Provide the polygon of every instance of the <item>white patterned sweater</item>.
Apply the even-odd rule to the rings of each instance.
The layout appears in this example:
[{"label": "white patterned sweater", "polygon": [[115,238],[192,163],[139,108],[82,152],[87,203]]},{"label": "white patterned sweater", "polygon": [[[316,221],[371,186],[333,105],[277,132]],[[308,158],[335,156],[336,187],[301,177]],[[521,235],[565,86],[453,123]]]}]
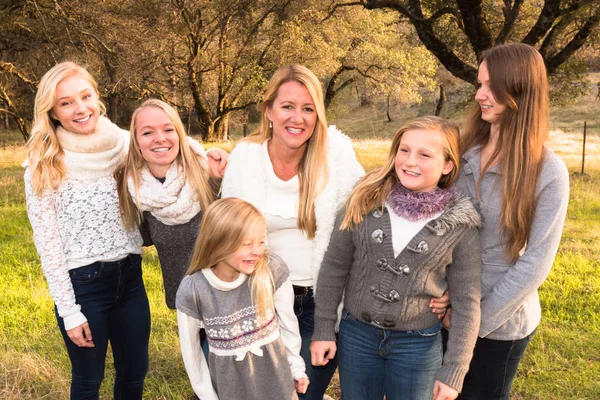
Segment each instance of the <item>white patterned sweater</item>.
[{"label": "white patterned sweater", "polygon": [[34,240],[53,301],[57,307],[59,316],[63,318],[66,331],[72,329],[87,321],[76,301],[69,271],[98,261],[116,261],[132,253],[141,254],[142,240],[138,230],[127,231],[121,222],[116,185],[113,173],[118,164],[124,159],[129,147],[129,133],[119,128],[107,119],[100,117],[95,133],[88,136],[77,135],[59,128],[57,135],[65,154],[63,159],[68,174],[56,190],[45,190],[40,197],[33,190],[31,183],[31,173],[26,161],[25,182],[28,215],[33,231]]}]

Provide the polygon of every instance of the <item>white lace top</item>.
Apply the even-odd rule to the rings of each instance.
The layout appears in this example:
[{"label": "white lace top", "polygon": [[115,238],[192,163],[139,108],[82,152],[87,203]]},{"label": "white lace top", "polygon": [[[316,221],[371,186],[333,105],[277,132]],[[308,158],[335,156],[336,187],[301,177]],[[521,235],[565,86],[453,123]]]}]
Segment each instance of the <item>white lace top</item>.
[{"label": "white lace top", "polygon": [[72,152],[65,149],[64,161],[67,168],[68,175],[56,190],[47,190],[40,196],[36,195],[31,186],[31,172],[28,167],[25,172],[25,184],[28,216],[33,230],[34,241],[41,260],[42,267],[50,289],[50,293],[67,330],[71,329],[87,321],[75,299],[73,288],[68,271],[98,261],[114,261],[122,258],[131,253],[141,254],[142,241],[138,230],[126,231],[121,221],[115,181],[112,174],[127,150],[129,133],[122,131],[116,146],[110,149],[96,153]]}]

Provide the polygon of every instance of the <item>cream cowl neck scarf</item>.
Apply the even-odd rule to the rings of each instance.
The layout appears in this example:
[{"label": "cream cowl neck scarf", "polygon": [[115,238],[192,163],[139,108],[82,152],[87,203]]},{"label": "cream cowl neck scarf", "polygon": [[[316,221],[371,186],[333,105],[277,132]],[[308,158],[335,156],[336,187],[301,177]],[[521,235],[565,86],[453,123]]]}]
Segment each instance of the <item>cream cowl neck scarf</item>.
[{"label": "cream cowl neck scarf", "polygon": [[[164,183],[162,183],[154,176],[145,165],[141,171],[141,179],[139,191],[136,204],[141,208],[141,211],[148,211],[161,222],[167,225],[177,225],[186,223],[200,212],[200,207],[199,203],[195,197],[196,193],[184,175],[183,169],[176,160],[174,161],[167,172]],[[128,189],[135,203],[136,195],[133,180],[130,176],[128,180]]]},{"label": "cream cowl neck scarf", "polygon": [[65,154],[64,160],[68,176],[80,180],[95,180],[112,173],[123,160],[128,150],[129,140],[129,133],[121,129],[105,117],[101,116],[98,120],[95,131],[91,134],[85,135],[71,132],[59,126],[56,131],[57,138]]}]

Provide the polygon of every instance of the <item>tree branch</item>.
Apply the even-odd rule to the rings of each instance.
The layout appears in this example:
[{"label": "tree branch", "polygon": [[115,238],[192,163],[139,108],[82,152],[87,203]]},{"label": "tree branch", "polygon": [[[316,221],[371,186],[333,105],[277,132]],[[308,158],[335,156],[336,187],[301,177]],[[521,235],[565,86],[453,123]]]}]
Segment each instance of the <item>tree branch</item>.
[{"label": "tree branch", "polygon": [[464,30],[477,57],[485,50],[493,46],[492,35],[486,23],[481,0],[457,0],[457,4],[463,20]]},{"label": "tree branch", "polygon": [[595,28],[600,24],[600,11],[595,11],[597,13],[590,17],[574,37],[562,50],[552,57],[546,60],[546,66],[549,74],[551,74],[581,47],[586,41],[589,36],[593,33]]},{"label": "tree branch", "polygon": [[560,1],[552,0],[545,0],[544,5],[536,22],[521,42],[534,46],[546,35],[553,25],[555,20],[560,16]]},{"label": "tree branch", "polygon": [[520,11],[520,9],[523,3],[523,0],[515,0],[514,4],[511,6],[511,0],[505,0],[505,6],[503,9],[504,19],[504,23],[502,29],[499,33],[495,41],[496,45],[504,43],[509,35],[513,28]]}]

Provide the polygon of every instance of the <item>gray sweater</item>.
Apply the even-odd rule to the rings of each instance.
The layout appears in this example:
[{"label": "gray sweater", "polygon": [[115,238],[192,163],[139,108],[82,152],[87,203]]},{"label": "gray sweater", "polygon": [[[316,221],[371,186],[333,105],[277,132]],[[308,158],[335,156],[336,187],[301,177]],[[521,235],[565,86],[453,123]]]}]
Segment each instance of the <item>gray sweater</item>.
[{"label": "gray sweater", "polygon": [[344,307],[358,320],[382,329],[403,331],[426,329],[440,322],[437,317],[429,308],[431,298],[440,296],[449,288],[453,303],[452,327],[443,364],[435,379],[460,391],[464,377],[468,369],[479,326],[480,313],[479,308],[480,294],[479,245],[478,229],[480,217],[468,198],[458,198],[440,217],[428,222],[411,240],[395,260],[391,236],[392,232],[388,210],[375,210],[365,216],[363,222],[352,230],[338,230],[345,210],[338,214],[333,234],[320,271],[316,298],[315,329],[312,340],[336,341],[335,330],[338,306],[344,293]]},{"label": "gray sweater", "polygon": [[[535,330],[541,319],[541,309],[537,290],[547,277],[553,264],[561,237],[569,199],[569,178],[568,171],[563,161],[555,154],[547,149],[536,191],[536,208],[528,242],[517,262],[513,264],[506,261],[504,241],[499,233],[499,218],[502,200],[500,183],[501,173],[497,165],[486,172],[481,183],[480,192],[481,203],[477,201],[476,185],[480,175],[480,147],[475,147],[463,155],[463,166],[456,186],[471,198],[482,215],[484,223],[480,231],[481,257],[479,261],[481,270],[481,322],[479,336],[496,340],[517,340],[525,337]],[[453,293],[451,299],[454,304]]]},{"label": "gray sweater", "polygon": [[149,212],[145,211],[143,214],[143,221],[140,228],[144,242],[144,246],[154,245],[157,251],[162,271],[166,301],[168,308],[175,309],[175,301],[177,290],[186,272],[189,267],[194,248],[195,242],[198,235],[203,213],[200,212],[185,224],[173,225],[168,225],[164,224],[157,219]]}]

